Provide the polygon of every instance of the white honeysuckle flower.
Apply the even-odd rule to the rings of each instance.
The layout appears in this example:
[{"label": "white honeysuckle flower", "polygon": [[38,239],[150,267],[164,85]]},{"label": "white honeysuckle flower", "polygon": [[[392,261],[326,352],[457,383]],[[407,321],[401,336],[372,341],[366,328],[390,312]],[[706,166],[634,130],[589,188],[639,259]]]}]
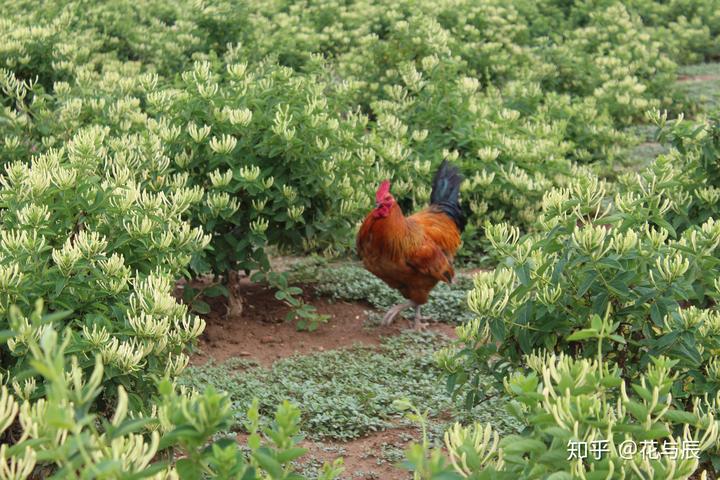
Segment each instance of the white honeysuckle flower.
[{"label": "white honeysuckle flower", "polygon": [[138,316],[143,312],[148,314],[162,317],[166,316],[172,318],[179,314],[183,315],[186,308],[184,305],[177,303],[175,299],[171,294],[173,287],[172,282],[169,276],[154,272],[151,274],[142,278],[135,277],[132,281],[134,284],[134,290],[131,294],[129,300],[130,308],[128,312],[128,316]]},{"label": "white honeysuckle flower", "polygon": [[127,320],[133,330],[138,337],[146,337],[155,339],[163,337],[167,335],[170,329],[170,319],[166,317],[159,317],[148,314],[145,312],[141,312],[139,316],[128,316]]},{"label": "white honeysuckle flower", "polygon": [[244,63],[240,63],[228,64],[226,67],[227,71],[233,79],[238,80],[242,79],[245,75],[247,70],[247,66],[248,66],[247,62],[242,62]]},{"label": "white honeysuckle flower", "polygon": [[248,166],[244,166],[239,169],[239,173],[242,178],[247,181],[250,182],[254,181],[259,178],[261,171],[259,167],[254,165],[250,165]]},{"label": "white honeysuckle flower", "polygon": [[620,255],[624,255],[634,250],[638,246],[639,240],[639,236],[633,229],[629,229],[624,233],[614,230],[613,229],[610,245],[611,249]]},{"label": "white honeysuckle flower", "polygon": [[508,291],[501,292],[497,291],[492,287],[485,285],[481,285],[468,292],[467,297],[467,302],[470,309],[477,314],[482,316],[486,315],[495,316],[499,315],[508,303],[509,295]]},{"label": "white honeysuckle flower", "polygon": [[179,320],[175,320],[175,326],[174,330],[179,336],[182,343],[187,343],[196,339],[202,334],[205,328],[206,324],[204,320],[197,316],[185,316]]},{"label": "white honeysuckle flower", "polygon": [[133,238],[140,238],[148,236],[155,228],[156,224],[152,219],[147,216],[133,216],[129,222],[123,219],[123,226],[129,235]]},{"label": "white honeysuckle flower", "polygon": [[20,145],[20,138],[16,136],[5,136],[3,139],[2,143],[3,145],[6,149],[11,151],[17,149]]},{"label": "white honeysuckle flower", "polygon": [[212,82],[214,83],[198,83],[197,88],[198,92],[202,98],[209,99],[217,95],[219,91],[219,84]]},{"label": "white honeysuckle flower", "polygon": [[142,88],[145,92],[149,92],[155,90],[159,81],[159,77],[157,73],[145,73],[139,77],[139,83]]},{"label": "white honeysuckle flower", "polygon": [[342,198],[340,205],[340,214],[344,216],[348,215],[352,212],[358,207],[357,203],[349,200],[343,199]]},{"label": "white honeysuckle flower", "polygon": [[20,271],[20,266],[16,263],[12,263],[12,264],[0,266],[0,292],[8,292],[17,289],[23,281],[24,273]]},{"label": "white honeysuckle flower", "polygon": [[661,227],[659,228],[652,227],[649,223],[644,223],[645,238],[650,242],[650,246],[656,251],[660,249],[660,247],[664,245],[670,233],[665,229]]},{"label": "white honeysuckle flower", "polygon": [[283,194],[288,201],[292,203],[295,199],[297,197],[297,193],[295,189],[291,186],[287,185],[283,185],[282,190]]},{"label": "white honeysuckle flower", "polygon": [[301,205],[296,205],[294,206],[288,207],[287,211],[288,215],[292,220],[297,221],[301,218],[305,207]]},{"label": "white honeysuckle flower", "polygon": [[241,126],[245,127],[249,125],[252,119],[253,115],[252,111],[246,108],[232,109],[224,106],[223,114],[232,125]]},{"label": "white honeysuckle flower", "polygon": [[231,183],[233,176],[232,170],[228,169],[224,173],[217,169],[212,172],[208,174],[212,185],[217,188],[226,187]]},{"label": "white honeysuckle flower", "polygon": [[264,209],[267,203],[267,198],[262,198],[264,199],[253,199],[251,202],[252,205],[254,210],[258,212],[262,212]]},{"label": "white honeysuckle flower", "polygon": [[171,356],[166,364],[165,369],[165,374],[171,377],[178,377],[187,366],[189,362],[189,357],[186,355],[181,353],[180,355]]},{"label": "white honeysuckle flower", "polygon": [[27,345],[31,341],[37,341],[45,331],[47,327],[47,324],[38,328],[34,328],[29,322],[27,318],[23,317],[17,321],[17,323],[13,328],[15,335],[11,338],[7,340],[7,344],[11,352],[15,352],[18,347]]},{"label": "white honeysuckle flower", "polygon": [[412,134],[412,137],[414,141],[420,142],[424,141],[428,136],[429,132],[426,128],[421,130],[414,130]]},{"label": "white honeysuckle flower", "polygon": [[212,150],[216,153],[221,154],[227,154],[231,153],[234,149],[237,143],[237,139],[231,135],[225,134],[220,137],[214,137],[210,140],[209,145]]},{"label": "white honeysuckle flower", "polygon": [[583,254],[590,256],[593,260],[598,260],[604,256],[611,247],[611,245],[606,245],[605,241],[607,234],[607,229],[601,225],[585,225],[575,227],[571,237],[574,244]]},{"label": "white honeysuckle flower", "polygon": [[494,147],[483,147],[477,150],[477,154],[483,162],[488,162],[486,163],[494,162],[500,155],[500,150]]},{"label": "white honeysuckle flower", "polygon": [[108,342],[110,338],[109,332],[103,327],[98,328],[96,324],[93,324],[91,331],[88,326],[84,325],[82,328],[83,335],[88,342],[95,348],[100,348]]},{"label": "white honeysuckle flower", "polygon": [[5,385],[1,385],[0,388],[0,434],[2,434],[13,422],[19,411],[19,405],[18,403]]},{"label": "white honeysuckle flower", "polygon": [[190,163],[193,158],[193,154],[188,154],[187,152],[183,151],[182,152],[174,157],[174,162],[181,168],[186,168]]},{"label": "white honeysuckle flower", "polygon": [[520,237],[520,231],[518,227],[512,226],[509,224],[504,222],[497,224],[486,224],[485,230],[486,236],[494,248],[500,250],[506,247],[516,245]]},{"label": "white honeysuckle flower", "polygon": [[259,234],[264,234],[267,230],[270,222],[266,219],[261,217],[250,223],[250,227],[253,232]]},{"label": "white honeysuckle flower", "polygon": [[[459,422],[444,433],[444,442],[450,457],[450,461],[457,473],[464,477],[469,477],[479,468],[492,467],[499,470],[503,467],[502,451],[499,445],[500,441],[500,436],[489,424],[484,427],[477,422],[472,426],[464,427]],[[463,450],[469,446],[479,458],[480,465],[468,466],[466,454]]]},{"label": "white honeysuckle flower", "polygon": [[462,77],[458,83],[460,90],[466,95],[471,95],[475,93],[480,87],[480,83],[477,78],[469,77]]},{"label": "white honeysuckle flower", "polygon": [[30,446],[26,447],[21,457],[16,455],[8,455],[9,444],[2,444],[0,447],[0,477],[4,480],[24,480],[30,477],[34,470],[36,464],[37,458],[35,451]]},{"label": "white honeysuckle flower", "polygon": [[211,211],[213,215],[217,215],[224,210],[230,206],[230,195],[225,192],[213,192],[207,196],[207,204]]},{"label": "white honeysuckle flower", "polygon": [[77,172],[75,169],[67,168],[59,168],[51,170],[52,180],[53,184],[60,190],[69,190],[75,188],[77,181]]},{"label": "white honeysuckle flower", "polygon": [[677,252],[671,257],[667,256],[663,256],[656,258],[655,265],[661,277],[668,283],[670,283],[679,278],[688,270],[690,264],[688,259],[684,257],[681,253]]},{"label": "white honeysuckle flower", "polygon": [[89,232],[86,230],[81,230],[75,237],[74,244],[80,251],[85,258],[89,260],[92,259],[101,254],[107,249],[108,243],[107,239],[102,235],[97,232]]},{"label": "white honeysuckle flower", "polygon": [[144,348],[134,337],[129,341],[121,341],[114,337],[101,348],[103,362],[115,365],[124,373],[132,373],[138,371],[143,368],[144,364],[143,359],[146,355]]},{"label": "white honeysuckle flower", "polygon": [[25,400],[30,400],[32,395],[36,391],[37,386],[35,378],[31,378],[25,380],[22,386],[15,380],[12,382],[12,386],[15,393],[20,399]]}]

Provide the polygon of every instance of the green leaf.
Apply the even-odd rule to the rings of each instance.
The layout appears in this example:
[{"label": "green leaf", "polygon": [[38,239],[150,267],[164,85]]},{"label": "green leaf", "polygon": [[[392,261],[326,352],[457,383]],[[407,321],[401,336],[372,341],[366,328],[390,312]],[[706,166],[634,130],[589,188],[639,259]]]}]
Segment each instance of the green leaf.
[{"label": "green leaf", "polygon": [[656,424],[656,425],[647,430],[641,431],[635,434],[635,439],[640,441],[647,440],[653,440],[667,437],[671,435],[671,431],[665,426],[660,424]]},{"label": "green leaf", "polygon": [[296,448],[290,448],[278,453],[276,456],[276,460],[281,463],[284,464],[301,457],[308,451],[306,448],[294,447]]},{"label": "green leaf", "polygon": [[580,285],[577,292],[577,296],[581,297],[592,287],[596,280],[598,276],[598,271],[593,270],[586,273],[581,284]]},{"label": "green leaf", "polygon": [[528,438],[524,438],[516,435],[512,435],[507,437],[500,442],[500,445],[503,449],[505,453],[512,455],[522,454],[530,452],[538,453],[546,450],[546,445],[542,442],[538,440]]},{"label": "green leaf", "polygon": [[192,310],[200,314],[208,314],[211,310],[211,309],[208,303],[207,303],[203,301],[197,300],[192,303]]},{"label": "green leaf", "polygon": [[567,337],[567,341],[575,341],[584,340],[590,338],[596,338],[599,336],[599,332],[594,329],[583,329],[575,332]]},{"label": "green leaf", "polygon": [[253,456],[261,467],[270,474],[273,479],[280,479],[283,475],[282,465],[271,455],[269,449],[262,447],[253,452]]},{"label": "green leaf", "polygon": [[17,333],[11,330],[0,330],[0,344],[7,342],[8,339],[13,338],[16,334]]},{"label": "green leaf", "polygon": [[694,413],[690,412],[673,409],[669,409],[663,416],[663,419],[666,419],[676,424],[687,424],[693,426],[698,424],[699,418]]},{"label": "green leaf", "polygon": [[175,465],[176,470],[181,480],[200,480],[202,477],[202,471],[199,465],[195,463],[189,458],[185,458],[177,461]]},{"label": "green leaf", "polygon": [[222,296],[229,297],[229,291],[224,285],[220,284],[216,284],[203,290],[203,295],[212,298]]}]

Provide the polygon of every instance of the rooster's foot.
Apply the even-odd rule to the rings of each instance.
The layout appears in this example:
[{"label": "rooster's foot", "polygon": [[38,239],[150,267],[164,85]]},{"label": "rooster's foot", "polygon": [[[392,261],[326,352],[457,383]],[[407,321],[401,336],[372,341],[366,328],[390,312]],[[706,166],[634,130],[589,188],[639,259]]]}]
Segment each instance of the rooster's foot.
[{"label": "rooster's foot", "polygon": [[389,326],[400,313],[404,310],[415,305],[415,304],[411,302],[399,304],[390,308],[384,316],[381,322],[381,326]]},{"label": "rooster's foot", "polygon": [[414,320],[412,324],[414,330],[419,331],[423,331],[428,327],[428,323],[422,321],[427,318],[422,317],[421,312],[421,305],[415,305],[415,315]]},{"label": "rooster's foot", "polygon": [[412,324],[413,329],[417,331],[424,331],[428,328],[428,323],[426,322],[418,321],[416,318],[415,320]]}]

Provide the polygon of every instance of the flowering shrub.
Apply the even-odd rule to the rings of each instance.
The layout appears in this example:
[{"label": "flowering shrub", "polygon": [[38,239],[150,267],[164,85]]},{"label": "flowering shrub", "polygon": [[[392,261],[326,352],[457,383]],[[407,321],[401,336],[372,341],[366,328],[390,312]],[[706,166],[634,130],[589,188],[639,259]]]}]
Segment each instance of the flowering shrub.
[{"label": "flowering shrub", "polygon": [[[676,5],[666,13],[654,2],[542,2],[400,2],[391,6],[372,0],[341,4],[328,0],[299,8],[289,3],[245,2],[241,9],[232,2],[143,1],[86,6],[69,0],[46,8],[29,8],[25,1],[10,7],[0,30],[7,40],[0,51],[5,91],[0,136],[3,140],[2,161],[10,161],[65,144],[76,132],[92,125],[110,129],[109,136],[153,133],[157,153],[171,158],[170,173],[188,174],[187,185],[203,188],[203,199],[192,206],[189,218],[212,234],[211,248],[193,262],[194,271],[267,268],[266,246],[337,253],[350,247],[353,227],[364,211],[374,182],[389,175],[397,182],[398,198],[411,209],[426,201],[430,174],[444,154],[456,155],[470,182],[463,188],[474,217],[507,220],[527,229],[535,222],[542,193],[553,186],[563,186],[574,174],[572,162],[610,162],[632,138],[617,129],[653,106],[667,106],[673,95],[674,59],[700,46],[700,39],[672,52],[664,48],[667,35],[654,19],[669,15],[681,23]],[[476,221],[465,235],[467,251],[479,248],[481,222]],[[699,6],[691,21],[712,24],[714,15]]]},{"label": "flowering shrub", "polygon": [[558,75],[554,77],[558,83],[558,88],[592,96],[597,100],[598,108],[605,109],[619,122],[628,123],[651,108],[669,104],[672,98],[667,96],[675,79],[674,62],[662,52],[660,41],[651,41],[651,31],[643,27],[640,18],[630,13],[623,5],[618,3],[609,8],[591,12],[586,26],[571,31],[564,42],[548,50],[548,60],[558,67]]},{"label": "flowering shrub", "polygon": [[[248,412],[248,454],[243,453],[234,438],[213,439],[214,435],[226,431],[231,426],[233,415],[228,397],[209,388],[202,395],[195,392],[178,392],[167,379],[161,382],[156,406],[150,414],[139,414],[132,411],[127,391],[121,385],[117,389],[117,401],[107,417],[99,416],[92,408],[103,387],[104,372],[102,355],[96,355],[89,377],[85,376],[77,357],[72,356],[68,367],[66,359],[72,348],[73,334],[68,330],[60,342],[53,327],[37,311],[32,320],[46,324],[40,337],[29,342],[30,372],[45,379],[45,396],[37,400],[31,399],[27,388],[14,394],[4,385],[0,387],[0,477],[24,480],[38,474],[69,478],[83,478],[90,473],[107,478],[197,479],[201,478],[286,479],[292,476],[291,461],[303,455],[305,450],[296,445],[300,415],[298,408],[287,402],[278,407],[274,420],[269,426],[261,427],[257,403]],[[320,479],[330,480],[343,471],[339,460],[324,466]]]},{"label": "flowering shrub", "polygon": [[668,478],[673,479],[708,478],[706,470],[698,468],[702,461],[718,454],[720,396],[697,398],[689,411],[674,408],[672,390],[678,375],[672,370],[676,362],[660,357],[651,361],[629,389],[617,365],[602,359],[574,359],[568,356],[543,353],[526,357],[529,373],[515,373],[504,380],[505,389],[512,399],[509,409],[527,426],[525,433],[502,438],[488,425],[476,424],[464,427],[457,423],[444,434],[449,463],[439,451],[412,447],[408,451],[408,466],[422,479],[470,478],[474,479],[582,478]]},{"label": "flowering shrub", "polygon": [[[39,338],[50,325],[69,326],[73,332],[71,350],[83,359],[82,368],[92,368],[90,360],[100,353],[103,359],[108,386],[124,385],[135,409],[143,403],[142,394],[153,383],[149,375],[178,374],[189,360],[183,351],[204,330],[204,321],[188,315],[186,307],[178,303],[172,295],[175,280],[184,272],[192,256],[199,253],[211,240],[198,228],[193,228],[182,218],[193,203],[199,200],[198,191],[184,185],[184,177],[168,175],[169,159],[157,154],[150,141],[131,135],[109,139],[105,128],[89,128],[78,133],[63,147],[36,156],[28,163],[20,162],[8,163],[0,180],[2,234],[0,240],[0,329],[10,329],[15,333],[2,350],[2,372],[14,376],[28,366],[27,348],[31,340]],[[36,298],[45,298],[50,312],[69,312],[47,324],[33,324],[24,316],[10,319],[11,306],[30,307]],[[164,182],[174,186],[172,193],[157,192],[157,185]],[[43,390],[25,392],[32,399]]]},{"label": "flowering shrub", "polygon": [[720,154],[720,119],[713,117],[704,120],[684,121],[682,117],[668,122],[666,114],[658,114],[653,117],[659,128],[659,140],[669,145],[673,149],[669,155],[659,157],[643,175],[640,180],[624,177],[619,178],[625,188],[632,191],[645,190],[651,188],[662,192],[669,200],[670,208],[665,215],[675,230],[683,230],[689,226],[703,222],[712,217],[717,218],[720,213],[718,202],[720,201],[720,170],[717,159]]},{"label": "flowering shrub", "polygon": [[706,58],[710,58],[720,53],[720,41],[718,37],[720,30],[720,12],[713,0],[672,0],[665,2],[657,2],[650,0],[632,0],[629,7],[639,14],[645,23],[657,28],[657,35],[671,52],[677,61],[683,63],[694,63]]},{"label": "flowering shrub", "polygon": [[194,69],[183,74],[183,89],[159,90],[145,94],[155,103],[148,109],[153,116],[177,119],[158,126],[166,133],[168,148],[175,153],[176,169],[189,177],[193,184],[203,187],[206,193],[204,202],[193,214],[206,231],[213,231],[213,250],[208,259],[212,270],[268,268],[264,254],[265,243],[286,247],[303,244],[309,250],[347,247],[351,242],[352,218],[358,218],[365,209],[372,184],[363,189],[353,182],[360,174],[369,177],[374,157],[368,148],[364,129],[368,118],[354,112],[329,92],[336,88],[327,78],[325,70],[319,67],[311,77],[296,75],[288,68],[267,61],[250,67],[230,52],[217,71],[208,63],[197,63]]},{"label": "flowering shrub", "polygon": [[720,391],[720,378],[717,374],[720,333],[717,312],[708,308],[718,297],[716,249],[720,243],[720,225],[712,219],[686,230],[679,237],[663,216],[673,205],[664,193],[671,185],[651,181],[640,196],[633,192],[617,193],[611,203],[607,203],[605,184],[597,180],[580,179],[566,189],[549,191],[543,200],[542,231],[521,237],[517,228],[504,224],[488,225],[486,232],[495,254],[503,259],[495,270],[478,274],[475,278],[475,288],[468,293],[469,308],[477,314],[477,319],[457,329],[464,348],[458,353],[462,367],[450,360],[448,365],[457,384],[471,383],[469,395],[476,393],[472,371],[496,353],[513,364],[539,347],[571,353],[580,357],[603,356],[617,362],[629,378],[634,378],[653,356],[665,355],[678,362],[683,381],[674,384],[673,397],[679,399]]}]

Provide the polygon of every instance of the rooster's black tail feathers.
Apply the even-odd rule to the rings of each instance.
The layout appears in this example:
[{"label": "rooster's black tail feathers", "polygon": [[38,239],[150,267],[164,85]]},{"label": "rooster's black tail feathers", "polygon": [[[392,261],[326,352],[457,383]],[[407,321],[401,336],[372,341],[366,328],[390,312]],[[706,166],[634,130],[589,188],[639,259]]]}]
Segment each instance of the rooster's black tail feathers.
[{"label": "rooster's black tail feathers", "polygon": [[453,220],[461,232],[464,230],[467,220],[459,204],[459,194],[460,186],[464,178],[459,172],[457,167],[444,160],[434,177],[432,184],[431,198],[430,199],[431,204],[436,206]]}]

